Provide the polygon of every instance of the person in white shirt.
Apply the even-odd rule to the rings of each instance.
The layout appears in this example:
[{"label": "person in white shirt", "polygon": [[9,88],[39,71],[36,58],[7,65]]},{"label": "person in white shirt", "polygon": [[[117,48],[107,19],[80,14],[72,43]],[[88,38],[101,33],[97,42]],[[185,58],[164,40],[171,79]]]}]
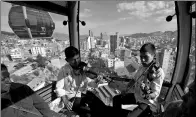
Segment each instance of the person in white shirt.
[{"label": "person in white shirt", "polygon": [[98,87],[98,83],[102,80],[102,77],[100,76],[94,80],[87,77],[85,72],[80,68],[81,65],[85,65],[85,63],[83,62],[81,62],[81,60],[78,49],[72,46],[69,47],[64,50],[66,58],[67,63],[61,68],[58,75],[58,79],[55,92],[56,92],[58,97],[63,97],[60,99],[62,99],[64,103],[68,110],[72,110],[77,113],[81,116],[88,116],[90,112],[89,108],[87,107],[81,97],[81,94],[86,92],[88,87],[90,87],[94,88]]},{"label": "person in white shirt", "polygon": [[150,108],[152,112],[156,112],[157,110],[157,99],[160,93],[163,81],[165,76],[162,68],[160,67],[159,66],[155,59],[156,54],[156,50],[154,45],[150,43],[147,43],[143,45],[140,50],[140,56],[142,65],[137,71],[137,72],[134,77],[133,82],[128,83],[127,89],[124,91],[122,91],[122,94],[118,95],[113,98],[113,107],[116,108],[120,109],[123,103],[124,104],[138,104],[138,108],[134,109],[131,113],[130,111],[128,115],[130,117],[134,116],[138,116],[142,114],[145,110]]}]

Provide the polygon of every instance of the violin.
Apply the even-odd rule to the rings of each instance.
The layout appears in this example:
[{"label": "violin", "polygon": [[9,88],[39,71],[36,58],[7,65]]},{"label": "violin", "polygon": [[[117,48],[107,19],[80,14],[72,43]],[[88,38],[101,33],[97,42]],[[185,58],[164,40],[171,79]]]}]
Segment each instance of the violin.
[{"label": "violin", "polygon": [[[156,71],[160,68],[160,66],[158,62],[156,62],[156,59],[154,59],[151,64],[147,67],[145,71],[143,71],[143,73],[135,80],[132,79],[131,82],[130,81],[125,91],[126,92],[127,92],[133,87],[134,87],[140,78],[141,77],[147,73],[147,77],[150,82],[156,77],[153,76]],[[146,89],[148,90],[146,91],[143,92],[149,93],[147,92],[151,93],[149,92],[151,91],[147,91],[151,89],[149,87],[145,87],[147,88],[143,88]]]},{"label": "violin", "polygon": [[83,62],[82,62],[78,65],[79,69],[82,69],[80,70],[84,73],[88,73],[92,74],[96,76],[102,75],[104,80],[105,80],[109,83],[114,82],[114,80],[118,81],[122,81],[129,82],[132,80],[125,77],[116,77],[108,76],[94,72],[95,71],[92,71],[90,67],[87,67],[87,63]]},{"label": "violin", "polygon": [[160,68],[160,64],[154,60],[152,64],[152,66],[150,66],[150,67],[147,74],[147,78],[150,82],[154,80],[156,73]]}]

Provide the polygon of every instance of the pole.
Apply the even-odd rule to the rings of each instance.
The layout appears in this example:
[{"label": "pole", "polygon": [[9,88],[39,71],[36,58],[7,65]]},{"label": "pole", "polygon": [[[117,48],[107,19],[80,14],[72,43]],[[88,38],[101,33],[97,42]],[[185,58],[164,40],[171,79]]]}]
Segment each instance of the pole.
[{"label": "pole", "polygon": [[81,49],[79,47],[79,23],[78,16],[79,18],[78,14],[79,2],[77,1],[71,1],[69,2],[68,3],[69,12],[68,15],[68,21],[69,31],[70,45],[76,47],[77,49]]}]

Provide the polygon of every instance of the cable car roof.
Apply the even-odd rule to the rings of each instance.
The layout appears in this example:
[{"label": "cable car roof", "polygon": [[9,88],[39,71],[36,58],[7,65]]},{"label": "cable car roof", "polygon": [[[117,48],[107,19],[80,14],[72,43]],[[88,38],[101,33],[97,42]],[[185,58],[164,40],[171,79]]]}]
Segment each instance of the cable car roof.
[{"label": "cable car roof", "polygon": [[[15,4],[29,7],[38,9],[50,12],[59,14],[68,16],[68,1],[38,1],[34,2],[36,1],[5,1],[7,2]],[[74,1],[69,1],[70,2],[74,3]]]}]

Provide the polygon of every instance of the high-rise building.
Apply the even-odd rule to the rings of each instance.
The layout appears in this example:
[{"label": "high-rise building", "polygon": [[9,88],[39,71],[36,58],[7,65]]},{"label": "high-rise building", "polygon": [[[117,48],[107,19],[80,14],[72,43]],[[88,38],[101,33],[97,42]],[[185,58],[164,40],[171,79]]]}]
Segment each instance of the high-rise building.
[{"label": "high-rise building", "polygon": [[117,40],[117,35],[110,35],[110,53],[113,53],[114,55],[116,48],[117,50],[117,43],[118,45]]},{"label": "high-rise building", "polygon": [[120,49],[120,60],[124,61],[125,53],[126,50],[124,49]]},{"label": "high-rise building", "polygon": [[93,34],[93,33],[90,29],[89,31],[89,35],[90,37],[94,37]]},{"label": "high-rise building", "polygon": [[104,33],[102,33],[102,40],[106,41],[106,43],[109,39],[109,37],[106,32]]},{"label": "high-rise building", "polygon": [[96,42],[95,38],[93,37],[91,37],[91,48],[95,48]]},{"label": "high-rise building", "polygon": [[169,82],[171,81],[172,73],[173,75],[174,64],[175,60],[173,59],[174,55],[172,55],[172,49],[165,49],[164,52],[162,66],[162,68],[165,74],[165,79],[163,79]]},{"label": "high-rise building", "polygon": [[120,42],[119,33],[120,32],[116,32],[117,42],[117,49],[119,49]]},{"label": "high-rise building", "polygon": [[160,65],[161,67],[163,63],[164,52],[163,48],[162,50],[157,50],[156,56],[156,60]]},{"label": "high-rise building", "polygon": [[103,33],[101,33],[100,36],[101,39],[103,39]]},{"label": "high-rise building", "polygon": [[88,44],[87,46],[89,50],[90,49],[95,48],[96,41],[93,35],[93,33],[90,29],[89,31],[89,36],[87,40]]},{"label": "high-rise building", "polygon": [[80,49],[83,50],[87,50],[88,48],[87,43],[88,45],[88,38],[84,38],[86,39],[81,39],[80,42]]},{"label": "high-rise building", "polygon": [[125,43],[127,44],[130,43],[130,40],[127,36],[125,39]]}]

